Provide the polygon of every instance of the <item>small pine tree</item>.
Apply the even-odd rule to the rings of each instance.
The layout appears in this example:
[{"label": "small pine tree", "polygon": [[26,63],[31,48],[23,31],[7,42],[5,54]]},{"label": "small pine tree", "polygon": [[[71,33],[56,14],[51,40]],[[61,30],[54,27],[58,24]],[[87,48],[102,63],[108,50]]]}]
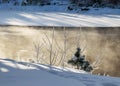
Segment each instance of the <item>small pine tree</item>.
[{"label": "small pine tree", "polygon": [[90,63],[87,61],[85,61],[85,55],[81,55],[81,49],[79,48],[77,48],[77,50],[74,55],[74,56],[70,61],[69,59],[68,63],[74,66],[77,66],[77,69],[80,69],[81,66],[81,70],[88,71],[86,72],[91,72],[93,69],[91,65],[90,67]]}]

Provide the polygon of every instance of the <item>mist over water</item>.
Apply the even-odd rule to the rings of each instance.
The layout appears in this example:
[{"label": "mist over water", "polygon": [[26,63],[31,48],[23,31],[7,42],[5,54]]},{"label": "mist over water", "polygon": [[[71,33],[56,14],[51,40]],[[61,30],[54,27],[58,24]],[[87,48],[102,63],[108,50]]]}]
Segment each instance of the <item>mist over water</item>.
[{"label": "mist over water", "polygon": [[[67,44],[67,49],[65,61],[66,61],[72,57],[76,51],[77,46],[81,47],[82,51],[82,55],[83,53],[85,55],[87,60],[89,60],[91,64],[95,62],[96,60],[96,59],[100,58],[101,60],[99,65],[99,69],[97,69],[94,71],[92,72],[95,74],[99,74],[97,73],[103,74],[105,73],[111,76],[115,76],[120,77],[120,34],[120,28],[80,28],[82,29],[76,28],[66,28]],[[52,32],[53,34],[52,28],[30,27],[23,27],[12,26],[8,26],[4,27],[0,27],[0,57],[8,57],[17,60],[19,56],[22,62],[22,60],[28,61],[29,59],[33,59],[34,61],[34,43],[38,43],[43,44],[42,46],[41,53],[45,54],[44,55],[43,59],[47,61],[44,62],[48,63],[50,62],[46,60],[49,60],[49,52],[46,50],[49,48],[49,44],[47,39],[46,39],[46,35],[48,36],[51,41],[52,37]],[[53,52],[54,50],[59,53],[58,57],[58,61],[57,59],[55,66],[56,65],[59,63],[62,51],[61,49],[64,49],[64,29],[62,28],[55,28],[54,34],[55,36],[55,40],[53,46]],[[46,40],[46,44],[44,40],[42,39]],[[43,60],[42,63],[44,63]],[[57,40],[57,45],[56,43]],[[57,47],[59,46],[60,48]],[[20,52],[20,57],[19,55]]]},{"label": "mist over water", "polygon": [[[92,31],[94,33],[90,36],[88,33],[88,42],[87,43],[89,48],[86,50],[86,54],[87,54],[89,59],[92,61],[94,60],[93,57],[97,56],[102,57],[101,63],[99,67],[99,70],[94,71],[94,73],[96,73],[100,72],[102,74],[107,73],[105,74],[116,76],[120,76],[120,71],[119,73],[120,69],[119,67],[120,65],[120,29],[118,28],[119,29],[115,28],[107,28],[103,29],[103,28],[100,29],[101,28],[97,29],[94,31]],[[86,32],[89,33],[92,32],[90,31]],[[95,34],[97,35],[94,35]]]}]

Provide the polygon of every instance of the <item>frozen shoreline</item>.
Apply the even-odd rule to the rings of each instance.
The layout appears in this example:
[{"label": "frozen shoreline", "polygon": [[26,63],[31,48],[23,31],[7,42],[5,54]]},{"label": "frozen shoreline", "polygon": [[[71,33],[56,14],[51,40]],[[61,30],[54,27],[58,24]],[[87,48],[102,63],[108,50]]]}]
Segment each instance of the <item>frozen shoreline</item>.
[{"label": "frozen shoreline", "polygon": [[7,6],[5,9],[4,7],[0,8],[0,16],[1,18],[0,25],[11,25],[28,26],[56,26],[60,27],[64,26],[69,27],[81,27],[79,26],[86,27],[120,27],[120,9],[101,8],[99,8],[97,10],[94,8],[92,8],[88,11],[67,11],[65,6],[62,7],[58,6],[55,7],[51,6],[39,7],[35,6],[21,7],[18,6],[17,8],[13,7],[8,9]]}]

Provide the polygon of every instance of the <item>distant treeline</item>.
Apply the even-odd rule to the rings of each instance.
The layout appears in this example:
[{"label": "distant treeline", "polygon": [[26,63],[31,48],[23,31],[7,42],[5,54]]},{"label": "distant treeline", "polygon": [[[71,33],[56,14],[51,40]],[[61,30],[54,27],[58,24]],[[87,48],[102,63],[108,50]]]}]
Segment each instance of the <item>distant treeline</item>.
[{"label": "distant treeline", "polygon": [[80,6],[80,7],[85,6],[89,7],[87,6],[100,7],[109,6],[107,7],[119,6],[120,4],[120,0],[0,0],[1,5],[3,3],[10,3],[14,5],[19,5],[23,6],[30,5],[42,5],[40,6],[47,5],[52,5],[50,4],[54,5],[58,5],[57,4],[61,5],[65,3],[63,2],[68,2],[68,4],[74,4],[76,6]]},{"label": "distant treeline", "polygon": [[69,1],[73,4],[76,4],[78,6],[90,6],[97,7],[101,7],[104,6],[102,7],[107,6],[111,6],[120,5],[120,0],[71,0]]}]

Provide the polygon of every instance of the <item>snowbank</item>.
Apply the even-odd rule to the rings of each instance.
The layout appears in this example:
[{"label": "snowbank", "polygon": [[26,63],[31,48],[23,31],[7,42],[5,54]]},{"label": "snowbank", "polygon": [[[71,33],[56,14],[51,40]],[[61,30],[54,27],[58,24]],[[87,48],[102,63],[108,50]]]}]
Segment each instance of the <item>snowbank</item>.
[{"label": "snowbank", "polygon": [[120,86],[120,78],[97,76],[89,74],[85,74],[83,71],[79,71],[67,68],[63,69],[59,67],[50,67],[49,65],[45,65],[32,63],[19,62],[9,59],[0,59],[0,85],[3,86]]},{"label": "snowbank", "polygon": [[22,7],[17,6],[15,7],[9,6],[11,7],[0,6],[0,16],[1,22],[0,20],[0,25],[12,25],[29,26],[60,26],[77,27],[81,26],[86,27],[120,27],[120,9],[101,8],[91,8],[91,10],[87,11],[82,11],[78,10],[74,11],[69,11],[65,8],[67,8],[67,6],[52,6],[53,5],[49,6],[30,6]]}]

